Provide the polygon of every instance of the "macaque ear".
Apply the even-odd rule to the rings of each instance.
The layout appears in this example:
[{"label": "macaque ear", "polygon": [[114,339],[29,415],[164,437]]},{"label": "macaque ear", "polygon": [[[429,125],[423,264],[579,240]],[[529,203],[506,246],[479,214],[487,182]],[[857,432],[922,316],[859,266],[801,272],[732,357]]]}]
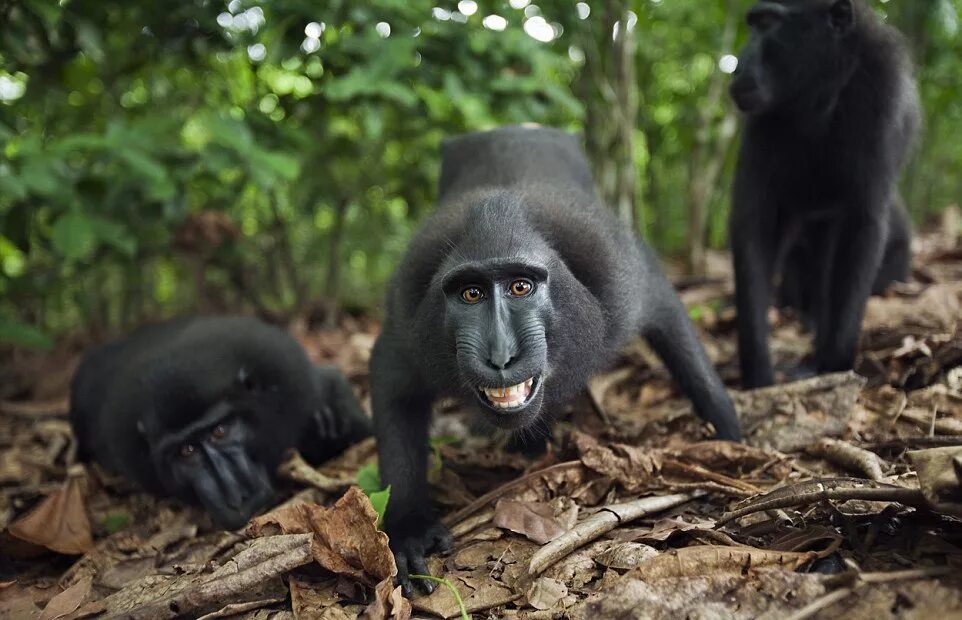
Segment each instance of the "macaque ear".
[{"label": "macaque ear", "polygon": [[854,8],[851,0],[835,0],[829,10],[829,24],[834,31],[840,34],[844,34],[850,31],[855,25],[855,19]]}]

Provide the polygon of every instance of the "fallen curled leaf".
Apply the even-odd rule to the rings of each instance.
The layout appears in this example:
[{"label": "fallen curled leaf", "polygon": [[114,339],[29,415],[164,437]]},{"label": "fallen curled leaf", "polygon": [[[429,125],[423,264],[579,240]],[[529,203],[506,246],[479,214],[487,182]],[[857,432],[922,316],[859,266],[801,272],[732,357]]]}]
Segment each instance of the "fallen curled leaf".
[{"label": "fallen curled leaf", "polygon": [[765,567],[779,567],[794,570],[805,564],[823,556],[822,552],[809,551],[803,552],[775,551],[750,547],[712,546],[687,547],[666,552],[644,562],[628,573],[633,577],[647,581],[660,579],[702,575],[708,573],[728,573],[743,574],[749,570]]},{"label": "fallen curled leaf", "polygon": [[693,462],[715,471],[722,471],[735,473],[756,468],[780,457],[777,452],[737,442],[712,440],[693,443],[671,451],[672,455],[686,462]]},{"label": "fallen curled leaf", "polygon": [[549,503],[539,502],[531,502],[501,499],[497,503],[495,508],[494,525],[521,534],[536,543],[543,544],[555,539],[569,529],[562,524],[555,516],[553,507]]},{"label": "fallen curled leaf", "polygon": [[772,610],[778,614],[774,618],[787,618],[792,610],[800,608],[824,594],[825,590],[821,576],[796,573],[784,570],[762,570],[744,575],[732,573],[706,573],[688,577],[647,581],[636,576],[631,572],[604,585],[600,590],[569,610],[567,616],[573,620],[598,620],[612,618],[642,618],[654,620],[673,620],[677,618],[722,618],[734,620],[753,620]]},{"label": "fallen curled leaf", "polygon": [[660,554],[655,548],[644,544],[633,542],[624,542],[615,544],[594,559],[597,563],[608,568],[621,569],[629,569],[634,568]]},{"label": "fallen curled leaf", "polygon": [[84,498],[85,471],[81,465],[71,472],[61,488],[44,499],[32,510],[9,526],[9,533],[17,538],[66,555],[81,555],[93,548],[93,541]]},{"label": "fallen curled leaf", "polygon": [[226,605],[275,597],[265,595],[264,588],[274,592],[281,585],[280,577],[312,561],[311,534],[294,534],[262,537],[248,542],[246,547],[210,573],[197,566],[183,574],[149,575],[102,600],[107,610],[106,618],[140,618],[146,620],[180,617],[196,617],[221,609]]},{"label": "fallen curled leaf", "polygon": [[868,338],[875,332],[894,332],[898,334],[918,334],[923,335],[934,332],[951,332],[962,314],[958,292],[958,286],[954,283],[940,283],[925,288],[920,295],[908,295],[888,297],[871,296],[866,306],[863,322],[863,330]]},{"label": "fallen curled leaf", "polygon": [[339,606],[339,597],[336,591],[336,579],[330,579],[321,583],[315,583],[292,577],[289,581],[292,611],[295,619],[300,620],[313,620],[317,619],[332,620],[353,620],[356,615],[350,614]]},{"label": "fallen curled leaf", "polygon": [[566,585],[560,581],[546,577],[542,577],[535,580],[527,592],[527,596],[528,604],[532,607],[539,610],[546,610],[555,607],[568,593],[568,589]]},{"label": "fallen curled leaf", "polygon": [[397,574],[394,557],[389,547],[387,535],[376,527],[377,515],[368,498],[358,487],[352,487],[330,508],[311,503],[285,506],[252,520],[247,532],[252,538],[278,533],[313,533],[312,552],[316,561],[326,569],[338,574],[349,576],[372,586]]},{"label": "fallen curled leaf", "polygon": [[840,436],[847,427],[854,405],[866,380],[852,371],[818,376],[792,383],[733,393],[732,397],[745,431],[747,443],[766,449],[773,449],[783,452],[799,451],[824,436]]},{"label": "fallen curled leaf", "polygon": [[621,483],[627,492],[632,492],[661,485],[659,479],[662,462],[661,452],[622,444],[603,445],[596,439],[584,433],[577,432],[572,435],[582,463],[590,469]]},{"label": "fallen curled leaf", "polygon": [[395,586],[393,578],[388,578],[378,584],[375,588],[375,598],[364,611],[361,617],[365,620],[408,620],[412,614],[411,604],[403,595],[400,586]]},{"label": "fallen curled leaf", "polygon": [[[459,593],[468,612],[473,613],[503,605],[515,599],[519,596],[508,586],[490,576],[490,571],[486,568],[481,568],[468,572],[461,571],[445,573],[444,577]],[[448,587],[439,584],[431,595],[414,598],[412,605],[414,609],[434,614],[443,618],[459,617],[460,609],[455,597]]]},{"label": "fallen curled leaf", "polygon": [[622,540],[635,542],[644,540],[656,542],[665,541],[676,533],[697,530],[709,530],[715,528],[715,521],[707,519],[694,518],[691,522],[675,518],[664,518],[656,521],[649,530],[628,530],[623,537],[615,532],[616,537]]},{"label": "fallen curled leaf", "polygon": [[951,446],[907,452],[907,455],[917,472],[921,491],[926,501],[934,510],[962,517],[962,447]]},{"label": "fallen curled leaf", "polygon": [[64,590],[52,598],[45,607],[40,615],[39,620],[55,620],[73,613],[81,606],[89,595],[92,587],[92,579],[87,577]]}]

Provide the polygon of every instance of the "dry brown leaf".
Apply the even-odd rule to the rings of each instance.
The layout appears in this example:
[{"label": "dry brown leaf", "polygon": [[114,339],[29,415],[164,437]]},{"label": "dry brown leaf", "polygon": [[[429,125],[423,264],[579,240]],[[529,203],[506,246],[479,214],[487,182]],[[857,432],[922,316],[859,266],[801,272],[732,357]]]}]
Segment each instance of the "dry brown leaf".
[{"label": "dry brown leaf", "polygon": [[521,534],[536,543],[543,544],[555,539],[569,529],[562,524],[555,516],[553,507],[549,503],[539,502],[530,502],[502,499],[497,502],[495,509],[494,524],[499,527]]},{"label": "dry brown leaf", "polygon": [[279,577],[312,561],[311,534],[294,534],[263,537],[249,542],[246,547],[211,573],[199,572],[205,567],[194,567],[183,574],[152,575],[132,584],[102,600],[107,609],[107,618],[124,618],[132,617],[149,620],[180,616],[195,617],[218,610],[228,604],[270,598],[264,592],[271,594],[283,586]]},{"label": "dry brown leaf", "polygon": [[366,495],[358,487],[352,487],[329,509],[316,504],[301,504],[283,507],[253,519],[248,529],[249,536],[257,537],[279,532],[284,533],[314,533],[312,548],[315,560],[323,567],[335,573],[352,577],[371,586],[397,574],[394,557],[388,545],[388,536],[376,528],[377,515]]},{"label": "dry brown leaf", "polygon": [[92,579],[86,578],[64,590],[52,598],[45,607],[40,616],[40,620],[55,620],[73,613],[81,606],[89,595],[92,587]]},{"label": "dry brown leaf", "polygon": [[819,376],[801,381],[741,392],[736,392],[732,394],[748,442],[764,449],[773,449],[783,452],[799,451],[822,437],[829,436],[840,436],[847,427],[854,405],[865,382],[864,378],[852,372],[846,372]]},{"label": "dry brown leaf", "polygon": [[568,595],[568,589],[565,584],[558,580],[546,577],[541,577],[534,581],[526,593],[528,604],[532,607],[539,610],[545,610],[553,608],[563,599]]},{"label": "dry brown leaf", "polygon": [[697,463],[711,470],[737,473],[743,471],[748,471],[777,459],[781,456],[776,452],[741,443],[713,440],[692,443],[671,451],[672,455],[684,461]]},{"label": "dry brown leaf", "polygon": [[32,620],[39,617],[41,611],[30,597],[23,597],[0,603],[0,618],[7,620]]},{"label": "dry brown leaf", "polygon": [[81,467],[68,476],[61,489],[48,496],[27,514],[10,525],[9,533],[20,539],[66,555],[79,555],[87,552],[94,546],[84,496],[85,473]]},{"label": "dry brown leaf", "polygon": [[[459,571],[446,573],[444,577],[458,590],[468,612],[473,613],[503,605],[521,596],[507,586],[490,575],[488,569],[483,568],[468,572]],[[418,610],[434,614],[443,618],[451,618],[459,615],[459,607],[455,598],[447,586],[436,587],[432,594],[414,599],[411,606]]]},{"label": "dry brown leaf", "polygon": [[823,595],[825,591],[821,576],[800,574],[784,570],[763,570],[745,575],[731,573],[698,575],[691,577],[664,579],[648,582],[629,573],[612,581],[595,594],[568,610],[571,620],[599,620],[608,618],[658,620],[675,620],[681,618],[740,620],[754,620],[767,612],[776,611],[775,618],[786,618],[795,610]]},{"label": "dry brown leaf", "polygon": [[336,591],[336,579],[330,579],[321,583],[316,583],[292,577],[289,581],[292,611],[296,620],[314,620],[322,618],[326,620],[353,620],[358,616],[340,607],[338,603],[340,599]]},{"label": "dry brown leaf", "polygon": [[905,295],[886,297],[872,296],[867,303],[863,323],[863,330],[869,338],[873,332],[907,334],[911,333],[920,334],[951,332],[962,314],[959,300],[957,283],[934,284],[925,288],[920,295]]},{"label": "dry brown leaf", "polygon": [[631,569],[659,555],[658,551],[650,546],[634,542],[623,542],[614,544],[595,558],[596,562],[608,568],[621,569]]},{"label": "dry brown leaf", "polygon": [[636,532],[631,538],[621,538],[625,540],[637,541],[644,540],[660,542],[666,540],[676,533],[700,530],[709,530],[715,528],[715,521],[708,519],[703,519],[693,516],[691,521],[686,521],[676,518],[667,518],[656,521],[651,528],[647,531]]},{"label": "dry brown leaf", "polygon": [[919,485],[926,500],[934,510],[962,517],[962,455],[962,447],[954,446],[907,452],[908,456],[918,475]]},{"label": "dry brown leaf", "polygon": [[819,557],[817,552],[798,552],[774,551],[749,547],[713,546],[690,547],[666,552],[643,563],[629,573],[634,577],[648,581],[659,579],[694,576],[709,574],[728,573],[744,574],[747,570],[773,566],[786,568],[793,570]]},{"label": "dry brown leaf", "polygon": [[409,620],[412,614],[412,609],[409,601],[403,595],[400,586],[395,586],[393,578],[387,578],[375,587],[375,598],[364,611],[361,617],[365,620]]},{"label": "dry brown leaf", "polygon": [[622,484],[629,493],[660,485],[659,476],[662,463],[661,452],[620,444],[609,446],[602,445],[594,438],[584,433],[574,432],[573,439],[576,447],[585,466]]}]

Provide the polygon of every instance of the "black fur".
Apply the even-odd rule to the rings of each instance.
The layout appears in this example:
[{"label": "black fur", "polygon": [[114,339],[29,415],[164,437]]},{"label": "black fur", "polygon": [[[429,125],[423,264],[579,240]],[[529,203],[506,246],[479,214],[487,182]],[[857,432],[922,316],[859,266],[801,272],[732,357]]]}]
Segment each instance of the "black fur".
[{"label": "black fur", "polygon": [[288,333],[248,317],[200,317],[178,319],[142,327],[124,337],[88,351],[73,379],[70,416],[82,459],[92,460],[135,481],[146,490],[203,505],[222,528],[238,528],[274,498],[273,473],[287,449],[297,446],[316,463],[330,457],[370,433],[370,423],[342,374],[334,368],[312,365],[299,345]]},{"label": "black fur", "polygon": [[753,35],[741,53],[730,93],[746,117],[734,187],[730,230],[736,279],[740,362],[744,387],[768,386],[775,380],[768,348],[767,310],[773,299],[776,276],[781,276],[781,302],[797,307],[815,331],[815,373],[849,370],[854,364],[863,312],[869,294],[910,276],[910,227],[896,190],[897,179],[918,133],[920,110],[910,59],[900,33],[883,23],[862,0],[770,0],[757,3],[748,13]]},{"label": "black fur", "polygon": [[[431,403],[441,395],[456,396],[478,409],[492,425],[544,437],[554,414],[584,387],[590,375],[603,368],[633,335],[645,335],[694,404],[697,413],[714,425],[719,438],[736,439],[741,435],[734,409],[694,330],[679,299],[649,250],[617,222],[595,195],[587,162],[575,137],[552,129],[507,128],[448,140],[443,147],[439,207],[421,227],[389,286],[386,319],[371,360],[373,409],[383,483],[393,487],[385,523],[398,562],[400,583],[410,592],[408,573],[426,573],[425,553],[449,546],[451,540],[432,512],[425,471]],[[534,378],[528,401],[507,411],[500,409],[478,389],[513,386]],[[519,280],[532,286],[524,297],[510,293]],[[485,295],[476,304],[467,303],[462,295],[473,299],[472,287]]]}]

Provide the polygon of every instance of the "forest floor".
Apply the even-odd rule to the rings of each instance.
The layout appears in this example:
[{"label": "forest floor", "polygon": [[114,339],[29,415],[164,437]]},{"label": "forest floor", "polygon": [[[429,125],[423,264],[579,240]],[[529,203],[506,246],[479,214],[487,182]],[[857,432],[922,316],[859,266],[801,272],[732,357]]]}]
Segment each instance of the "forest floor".
[{"label": "forest floor", "polygon": [[[962,244],[934,233],[916,239],[915,281],[872,299],[866,314],[858,372],[824,376],[749,392],[732,391],[747,435],[747,444],[713,443],[652,353],[640,341],[627,349],[612,370],[596,378],[558,425],[548,453],[536,461],[499,449],[504,439],[479,436],[454,402],[440,406],[432,443],[432,484],[457,544],[453,554],[432,559],[431,570],[456,590],[468,613],[477,618],[942,618],[962,616]],[[460,617],[459,602],[448,586],[406,602],[390,581],[395,566],[369,500],[352,486],[360,469],[376,458],[372,439],[316,470],[294,457],[281,471],[285,502],[238,533],[213,530],[201,512],[136,492],[119,479],[76,463],[66,412],[66,387],[78,353],[61,351],[46,355],[22,355],[1,375],[20,382],[18,400],[0,400],[0,618],[136,617],[141,618],[355,618]],[[737,384],[731,281],[726,255],[713,255],[711,278],[677,283],[713,359],[729,386]],[[367,358],[378,329],[371,321],[348,321],[337,331],[294,330],[315,360],[339,363],[367,400]],[[789,315],[773,311],[772,349],[779,369],[791,369],[810,351],[810,338]]]}]

